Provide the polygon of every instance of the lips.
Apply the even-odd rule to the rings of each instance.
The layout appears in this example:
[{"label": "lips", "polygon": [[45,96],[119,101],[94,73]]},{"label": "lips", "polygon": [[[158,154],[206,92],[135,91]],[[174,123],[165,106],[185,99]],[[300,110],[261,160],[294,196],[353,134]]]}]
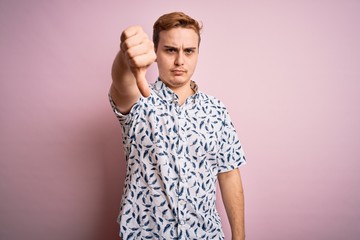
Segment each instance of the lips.
[{"label": "lips", "polygon": [[182,69],[172,69],[171,72],[175,75],[182,75],[186,73],[186,70]]}]

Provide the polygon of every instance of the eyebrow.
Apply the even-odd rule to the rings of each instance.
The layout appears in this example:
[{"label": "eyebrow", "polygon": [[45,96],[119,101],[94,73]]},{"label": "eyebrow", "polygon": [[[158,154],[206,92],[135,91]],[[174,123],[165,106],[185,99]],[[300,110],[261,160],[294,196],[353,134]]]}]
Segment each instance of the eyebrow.
[{"label": "eyebrow", "polygon": [[[169,49],[174,49],[179,50],[179,48],[177,47],[172,46],[168,45],[164,45],[164,48]],[[188,48],[184,48],[184,50],[195,50],[198,48],[196,47],[186,47]]]}]

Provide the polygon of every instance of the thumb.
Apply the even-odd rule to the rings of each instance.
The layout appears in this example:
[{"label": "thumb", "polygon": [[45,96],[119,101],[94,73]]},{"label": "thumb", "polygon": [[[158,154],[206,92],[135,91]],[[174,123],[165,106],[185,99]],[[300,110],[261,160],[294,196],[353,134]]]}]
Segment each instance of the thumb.
[{"label": "thumb", "polygon": [[146,74],[146,68],[135,68],[134,71],[134,77],[135,75],[137,85],[140,92],[142,96],[147,98],[148,97],[150,96],[150,90],[148,82],[147,82],[145,74]]}]

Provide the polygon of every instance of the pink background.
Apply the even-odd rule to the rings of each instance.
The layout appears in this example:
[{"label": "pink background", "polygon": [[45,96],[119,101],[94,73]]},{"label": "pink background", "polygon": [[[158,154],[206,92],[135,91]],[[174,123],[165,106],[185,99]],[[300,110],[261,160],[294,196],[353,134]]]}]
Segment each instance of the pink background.
[{"label": "pink background", "polygon": [[[112,61],[118,49],[120,31],[129,25],[141,24],[151,36],[152,25],[159,15],[174,10],[184,11],[204,23],[203,38],[197,72],[194,77],[203,91],[220,98],[227,105],[247,155],[248,165],[241,168],[246,196],[246,227],[248,240],[359,239],[360,233],[360,145],[360,2],[347,0],[329,1],[259,1],[165,1],[161,0],[143,1],[4,1],[0,2],[0,239],[9,240],[27,239],[32,240],[92,240],[117,239],[118,227],[116,220],[123,183],[124,167],[120,127],[111,110],[107,99]],[[231,232],[220,200],[218,205],[227,237]],[[154,65],[148,75],[151,81],[157,76]]]}]

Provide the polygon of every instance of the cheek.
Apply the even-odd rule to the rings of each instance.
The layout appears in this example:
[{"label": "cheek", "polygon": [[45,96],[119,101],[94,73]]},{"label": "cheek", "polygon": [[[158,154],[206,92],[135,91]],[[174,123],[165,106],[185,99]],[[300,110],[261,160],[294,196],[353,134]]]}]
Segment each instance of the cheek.
[{"label": "cheek", "polygon": [[170,61],[170,59],[164,58],[164,57],[160,55],[161,56],[157,56],[157,63],[159,66],[163,68],[163,67],[167,67],[169,65]]},{"label": "cheek", "polygon": [[194,59],[196,60],[192,60],[190,63],[190,66],[189,66],[193,71],[196,67],[197,63],[197,59]]},{"label": "cheek", "polygon": [[160,75],[163,75],[167,73],[167,69],[169,68],[165,62],[160,59],[157,59],[157,65],[158,71]]},{"label": "cheek", "polygon": [[163,59],[161,57],[157,57],[156,62],[158,66],[158,68],[162,68],[164,64],[164,63]]}]

